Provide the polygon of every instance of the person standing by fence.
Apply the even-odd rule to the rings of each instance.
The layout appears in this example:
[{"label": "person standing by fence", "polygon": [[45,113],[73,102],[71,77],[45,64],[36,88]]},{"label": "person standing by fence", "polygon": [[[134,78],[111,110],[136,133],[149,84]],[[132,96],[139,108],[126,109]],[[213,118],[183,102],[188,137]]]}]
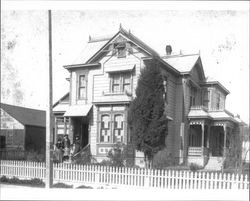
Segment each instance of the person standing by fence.
[{"label": "person standing by fence", "polygon": [[64,152],[63,161],[68,160],[69,159],[70,151],[70,138],[69,140],[68,135],[64,135],[63,144]]},{"label": "person standing by fence", "polygon": [[62,162],[63,158],[63,146],[62,139],[60,138],[58,138],[57,143],[55,145],[55,154],[56,162],[57,160],[60,164]]}]

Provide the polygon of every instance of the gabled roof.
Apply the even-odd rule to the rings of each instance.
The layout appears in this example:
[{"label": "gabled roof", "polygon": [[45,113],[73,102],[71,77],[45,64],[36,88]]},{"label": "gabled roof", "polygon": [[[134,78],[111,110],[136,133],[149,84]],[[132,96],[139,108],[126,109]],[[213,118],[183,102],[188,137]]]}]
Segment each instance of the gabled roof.
[{"label": "gabled roof", "polygon": [[33,109],[17,106],[1,103],[0,104],[0,108],[1,108],[11,116],[24,125],[27,125],[45,127],[46,125],[46,112],[42,110],[39,110]]},{"label": "gabled roof", "polygon": [[106,44],[108,40],[106,38],[105,40],[93,41],[94,42],[90,41],[88,42],[82,51],[73,63],[74,64],[84,64],[97,52]]},{"label": "gabled roof", "polygon": [[[96,40],[90,38],[89,42],[87,44],[83,50],[77,58],[77,59],[72,63],[76,65],[81,64],[89,64],[93,63],[94,59],[114,40],[118,35],[122,35],[133,42],[150,55],[159,57],[159,55],[156,51],[151,48],[145,43],[139,39],[130,32],[127,31],[121,27],[120,27],[119,31],[112,37],[107,37]],[[71,65],[66,65],[64,66],[65,68],[68,66],[73,66]]]},{"label": "gabled roof", "polygon": [[66,99],[69,99],[69,92],[68,92],[56,102],[53,104],[53,108],[57,105],[62,102],[66,102],[65,103],[69,101]]},{"label": "gabled roof", "polygon": [[177,55],[162,57],[162,59],[176,69],[180,72],[183,73],[190,72],[197,62],[200,56],[197,54],[193,54],[191,55]]}]

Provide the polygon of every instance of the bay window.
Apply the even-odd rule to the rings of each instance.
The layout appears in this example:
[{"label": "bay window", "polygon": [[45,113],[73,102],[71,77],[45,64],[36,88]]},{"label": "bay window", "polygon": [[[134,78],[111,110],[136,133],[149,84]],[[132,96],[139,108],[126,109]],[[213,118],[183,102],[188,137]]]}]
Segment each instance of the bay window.
[{"label": "bay window", "polygon": [[101,114],[99,115],[100,119],[99,130],[99,142],[102,143],[111,143],[124,142],[124,135],[125,131],[124,120],[124,114],[115,112],[109,112],[109,114],[105,113],[106,114]]}]

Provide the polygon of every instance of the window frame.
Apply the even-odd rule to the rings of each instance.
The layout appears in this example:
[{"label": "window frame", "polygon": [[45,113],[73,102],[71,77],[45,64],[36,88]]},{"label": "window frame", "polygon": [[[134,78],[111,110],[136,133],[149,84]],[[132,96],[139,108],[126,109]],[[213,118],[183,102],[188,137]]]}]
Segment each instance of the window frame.
[{"label": "window frame", "polygon": [[[87,98],[87,74],[79,74],[78,77],[78,83],[77,96],[78,100],[86,100]],[[85,86],[81,86],[81,77],[84,77]],[[81,89],[83,89],[85,94],[85,96],[83,97],[80,96]]]},{"label": "window frame", "polygon": [[221,100],[220,94],[218,91],[216,94],[216,106],[215,106],[218,111],[220,108],[221,102],[220,98]]},{"label": "window frame", "polygon": [[[114,73],[110,73],[111,80],[110,93],[115,94],[122,94],[126,93],[126,91],[129,93],[133,92],[132,91],[132,73],[130,72],[116,72]],[[114,81],[115,80],[114,77],[117,76],[119,77],[119,84],[120,85],[116,84],[115,85],[118,85],[119,91],[114,91]],[[125,76],[128,76],[129,80],[129,83],[125,83]],[[129,86],[129,91],[127,90],[125,90],[125,86]]]},{"label": "window frame", "polygon": [[[125,129],[124,125],[125,119],[124,114],[120,113],[114,113],[113,116],[113,123],[114,121],[113,126],[112,132],[113,131],[112,133],[113,137],[112,142],[115,143],[124,143]],[[119,141],[115,140],[115,132],[116,130],[121,131],[119,132],[123,131],[122,141]],[[121,128],[117,128],[116,122],[115,120],[116,116],[122,116],[123,120],[121,123]]]},{"label": "window frame", "polygon": [[[106,144],[111,143],[112,141],[112,134],[111,130],[112,124],[111,114],[107,113],[100,113],[102,114],[98,114],[100,115],[99,127],[98,131],[99,129],[99,143]],[[101,141],[101,135],[103,130],[106,131],[110,130],[109,131],[110,133],[109,137],[110,137],[108,141],[109,142]],[[103,116],[108,116],[109,118],[108,124],[108,128],[107,129],[102,126],[103,125],[103,121],[102,120]]]},{"label": "window frame", "polygon": [[[127,124],[126,123],[126,112],[122,111],[108,111],[103,112],[99,112],[98,115],[98,120],[99,118],[98,125],[98,138],[97,142],[101,144],[114,144],[118,142],[113,139],[115,139],[114,134],[116,129],[115,126],[115,116],[120,115],[123,117],[122,125],[122,129],[119,130],[123,130],[123,138],[121,142],[119,143],[127,143],[126,140],[127,140],[125,134],[126,136],[126,131],[129,129],[126,129]],[[102,116],[106,116],[105,115],[109,116],[109,127],[108,129],[110,133],[110,138],[109,142],[105,142],[101,141],[102,127]]]}]

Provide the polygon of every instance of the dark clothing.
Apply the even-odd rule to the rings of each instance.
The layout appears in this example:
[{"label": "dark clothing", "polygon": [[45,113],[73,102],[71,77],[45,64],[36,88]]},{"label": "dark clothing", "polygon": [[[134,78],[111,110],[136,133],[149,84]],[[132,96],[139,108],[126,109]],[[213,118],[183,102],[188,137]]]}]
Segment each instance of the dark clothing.
[{"label": "dark clothing", "polygon": [[63,140],[63,148],[70,148],[70,140],[67,138]]},{"label": "dark clothing", "polygon": [[73,154],[74,155],[80,151],[80,143],[78,139],[76,142],[75,140],[75,145],[74,149]]},{"label": "dark clothing", "polygon": [[63,147],[63,143],[60,141],[59,140],[56,144],[57,149],[62,149]]}]

